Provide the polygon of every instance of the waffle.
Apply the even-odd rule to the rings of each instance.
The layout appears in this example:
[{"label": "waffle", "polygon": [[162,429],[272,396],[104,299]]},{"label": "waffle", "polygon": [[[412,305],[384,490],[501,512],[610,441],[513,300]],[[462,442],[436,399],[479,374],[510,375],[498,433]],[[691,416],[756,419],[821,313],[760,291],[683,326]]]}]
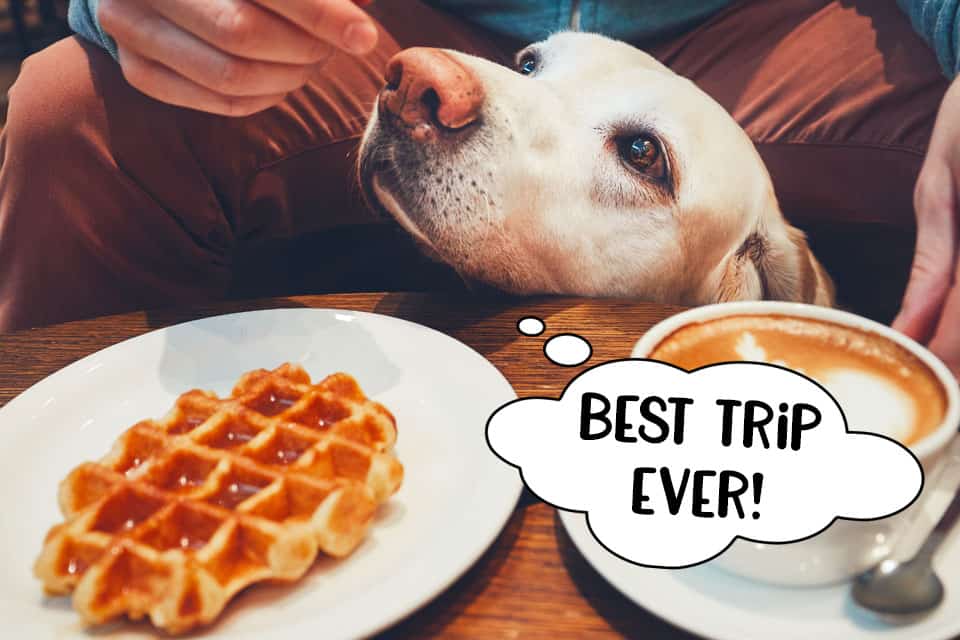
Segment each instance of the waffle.
[{"label": "waffle", "polygon": [[394,417],[381,405],[366,398],[354,378],[339,372],[314,385],[302,367],[286,364],[273,371],[258,370],[243,375],[228,399],[197,390],[182,394],[166,418],[139,422],[120,436],[104,459],[76,467],[60,485],[59,504],[65,520],[49,531],[34,569],[49,595],[73,594],[73,605],[88,624],[99,624],[125,614],[134,621],[148,615],[154,626],[176,634],[213,621],[238,591],[261,580],[293,581],[302,576],[321,552],[337,557],[347,556],[365,537],[378,505],[398,490],[404,470],[391,451],[397,435]]}]

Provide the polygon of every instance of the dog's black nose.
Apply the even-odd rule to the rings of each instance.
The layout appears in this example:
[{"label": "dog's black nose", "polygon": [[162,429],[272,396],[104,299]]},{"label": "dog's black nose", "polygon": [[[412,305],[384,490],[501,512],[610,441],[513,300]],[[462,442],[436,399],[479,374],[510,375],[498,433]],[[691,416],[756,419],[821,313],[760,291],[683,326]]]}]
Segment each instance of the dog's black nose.
[{"label": "dog's black nose", "polygon": [[438,49],[418,47],[405,50],[394,56],[387,65],[387,84],[379,98],[379,108],[397,118],[409,127],[414,138],[424,140],[436,135],[437,128],[457,130],[467,126],[477,121],[485,97],[483,86],[476,74],[457,60],[448,52]]}]

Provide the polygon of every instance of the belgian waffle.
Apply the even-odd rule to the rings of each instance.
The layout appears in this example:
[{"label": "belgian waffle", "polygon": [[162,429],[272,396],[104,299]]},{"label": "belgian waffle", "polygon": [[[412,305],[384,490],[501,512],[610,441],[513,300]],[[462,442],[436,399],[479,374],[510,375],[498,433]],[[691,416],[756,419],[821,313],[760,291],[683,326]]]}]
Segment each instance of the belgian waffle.
[{"label": "belgian waffle", "polygon": [[314,385],[302,367],[286,364],[273,371],[259,370],[244,374],[227,399],[199,390],[183,394],[165,419],[142,421],[124,432],[102,460],[77,466],[60,485],[59,504],[65,520],[49,531],[34,569],[49,594],[73,594],[73,605],[88,624],[99,624],[124,614],[135,620],[147,615],[155,626],[175,634],[214,620],[237,591],[262,580],[294,581],[303,575],[320,551],[339,558],[348,554],[364,539],[378,505],[398,490],[404,470],[391,451],[397,435],[394,418],[386,408],[366,397],[353,377],[339,372]]}]

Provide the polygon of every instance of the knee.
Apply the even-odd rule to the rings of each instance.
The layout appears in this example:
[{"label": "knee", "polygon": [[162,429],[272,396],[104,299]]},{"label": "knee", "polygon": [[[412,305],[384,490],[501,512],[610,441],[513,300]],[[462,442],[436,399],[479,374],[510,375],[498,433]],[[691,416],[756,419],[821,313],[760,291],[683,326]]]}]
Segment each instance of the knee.
[{"label": "knee", "polygon": [[[38,233],[51,226],[59,226],[63,232],[78,233],[92,218],[94,210],[79,200],[80,195],[91,195],[91,186],[87,184],[109,154],[106,144],[108,128],[96,76],[98,67],[117,66],[109,55],[74,36],[60,41],[25,59],[16,81],[10,90],[7,117],[0,148],[0,230],[16,227],[22,233]],[[11,252],[8,241],[5,251]]]},{"label": "knee", "polygon": [[79,141],[92,125],[97,127],[99,103],[94,74],[97,67],[116,64],[106,53],[74,37],[62,40],[27,58],[24,62],[18,77],[9,92],[7,121],[3,131],[6,139],[5,170],[9,159],[43,161],[46,172],[60,158],[70,158],[71,154],[65,152]]}]

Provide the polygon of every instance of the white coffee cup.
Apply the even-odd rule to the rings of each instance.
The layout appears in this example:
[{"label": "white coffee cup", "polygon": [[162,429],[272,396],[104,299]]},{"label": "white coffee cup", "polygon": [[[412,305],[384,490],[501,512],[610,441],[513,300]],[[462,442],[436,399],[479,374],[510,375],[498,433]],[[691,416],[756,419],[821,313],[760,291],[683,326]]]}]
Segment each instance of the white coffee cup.
[{"label": "white coffee cup", "polygon": [[764,544],[738,540],[711,563],[735,574],[778,585],[803,586],[823,585],[846,580],[873,566],[890,554],[907,525],[932,493],[930,480],[960,424],[960,387],[948,368],[924,347],[887,326],[848,312],[805,304],[763,301],[722,303],[695,308],[667,318],[650,329],[635,345],[632,355],[639,358],[647,357],[665,338],[685,325],[731,316],[747,315],[782,316],[814,319],[841,325],[867,332],[898,344],[920,359],[938,379],[945,393],[946,407],[942,421],[935,429],[908,447],[922,463],[925,476],[924,488],[919,498],[907,509],[891,517],[870,521],[838,520],[822,533],[801,542],[785,544]]}]

